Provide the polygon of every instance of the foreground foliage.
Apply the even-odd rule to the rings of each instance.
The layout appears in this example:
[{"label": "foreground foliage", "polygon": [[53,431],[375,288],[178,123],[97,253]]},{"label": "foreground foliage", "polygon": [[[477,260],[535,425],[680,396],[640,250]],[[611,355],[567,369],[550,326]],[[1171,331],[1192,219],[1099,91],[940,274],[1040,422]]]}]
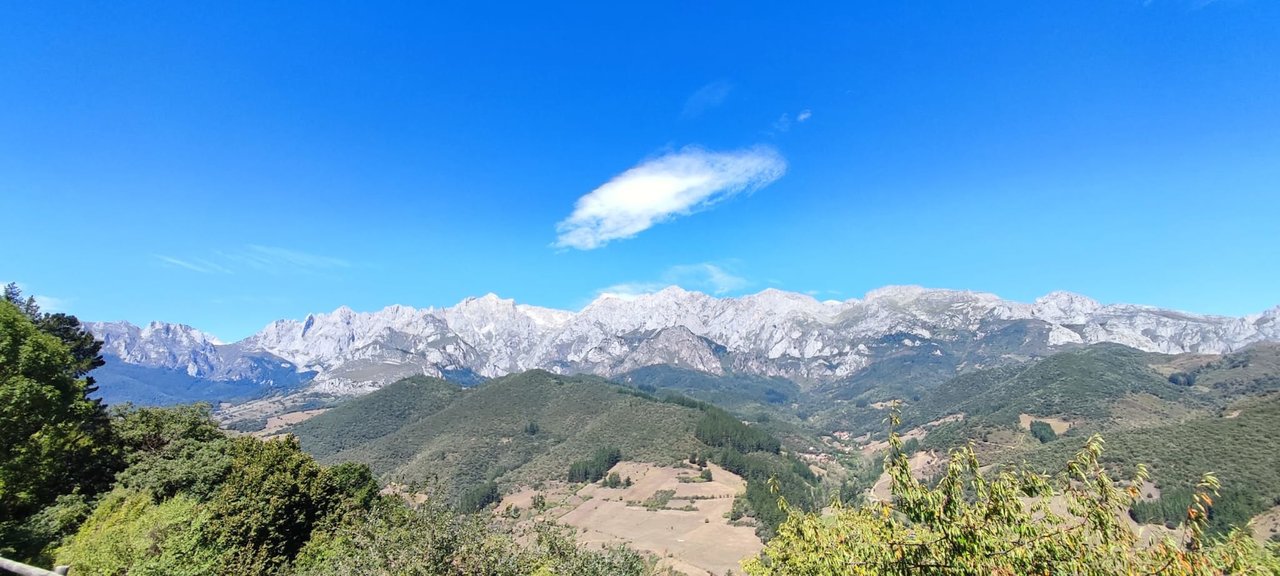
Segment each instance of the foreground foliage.
[{"label": "foreground foliage", "polygon": [[[0,554],[28,556],[38,553],[43,541],[61,531],[61,513],[40,513],[44,508],[55,504],[61,495],[92,496],[107,487],[121,463],[104,406],[88,397],[94,390],[92,379],[83,376],[100,363],[99,344],[86,336],[73,316],[41,314],[32,299],[22,300],[15,286],[8,286],[0,303]],[[64,512],[75,504],[64,499],[59,505]]]},{"label": "foreground foliage", "polygon": [[792,513],[758,557],[743,564],[752,575],[893,575],[926,574],[968,575],[1075,574],[1102,575],[1160,574],[1181,575],[1280,574],[1280,557],[1274,547],[1268,550],[1238,530],[1218,540],[1205,537],[1206,520],[1219,484],[1213,476],[1206,475],[1185,515],[1182,541],[1169,538],[1146,546],[1120,517],[1139,496],[1137,488],[1146,478],[1146,470],[1139,467],[1132,481],[1120,484],[1098,463],[1104,442],[1096,435],[1068,462],[1065,472],[1056,479],[1016,469],[984,478],[972,447],[956,450],[942,479],[932,489],[913,476],[899,436],[892,433],[885,468],[892,480],[893,501],[848,508],[837,503],[834,514],[828,517],[807,513]]},{"label": "foreground foliage", "polygon": [[491,530],[480,515],[459,515],[434,497],[421,503],[410,505],[396,499],[384,499],[343,530],[319,535],[303,549],[297,561],[296,573],[301,576],[341,574],[356,574],[372,576],[522,576],[526,575],[635,576],[653,573],[652,563],[637,553],[621,547],[594,552],[579,548],[565,529],[551,525],[538,525],[529,545],[521,545],[512,536]]},{"label": "foreground foliage", "polygon": [[[249,437],[228,438],[220,432],[206,439],[210,425],[207,407],[165,409],[148,408],[116,411],[121,436],[137,442],[128,457],[133,464],[119,475],[115,488],[92,506],[92,513],[78,519],[79,528],[51,549],[47,563],[71,564],[77,574],[89,576],[139,575],[392,574],[401,575],[490,574],[643,575],[654,570],[648,558],[624,549],[593,551],[578,548],[569,535],[553,525],[541,525],[528,542],[488,525],[488,516],[461,513],[438,491],[411,505],[399,496],[381,495],[367,466],[349,463],[323,468],[290,437],[264,441]],[[58,509],[75,510],[74,501]]]}]

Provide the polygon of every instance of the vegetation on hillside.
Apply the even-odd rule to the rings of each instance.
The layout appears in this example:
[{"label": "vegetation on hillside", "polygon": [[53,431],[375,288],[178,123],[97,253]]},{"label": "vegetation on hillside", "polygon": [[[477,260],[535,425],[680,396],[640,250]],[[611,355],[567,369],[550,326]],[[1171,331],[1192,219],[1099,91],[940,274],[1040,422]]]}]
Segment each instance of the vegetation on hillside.
[{"label": "vegetation on hillside", "polygon": [[[1145,547],[1116,513],[1135,501],[1146,472],[1139,468],[1131,482],[1116,482],[1101,464],[1102,440],[1095,436],[1069,461],[1064,472],[1051,478],[1021,470],[1005,471],[990,477],[984,475],[971,447],[952,452],[949,466],[933,488],[914,478],[899,436],[892,434],[885,468],[892,480],[892,500],[850,508],[837,504],[831,517],[794,511],[758,557],[744,563],[748,575],[905,575],[1084,574],[1105,575],[1156,574],[1183,575],[1280,574],[1280,555],[1274,546],[1269,550],[1238,530],[1220,539],[1205,537],[1206,519],[1219,485],[1213,476],[1203,477],[1185,514],[1183,541],[1164,540]],[[1056,499],[1067,502],[1067,513],[1056,512],[1050,504]]]},{"label": "vegetation on hillside", "polygon": [[982,424],[1011,427],[1016,425],[1020,414],[1060,417],[1084,425],[1077,433],[1105,428],[1116,424],[1112,409],[1117,400],[1132,395],[1146,394],[1164,401],[1199,408],[1206,406],[1204,401],[1195,397],[1185,388],[1171,383],[1148,366],[1149,356],[1137,350],[1114,344],[1101,344],[1063,352],[1031,363],[963,374],[945,383],[916,402],[910,402],[904,410],[903,419],[909,426],[922,424],[951,414],[962,413],[966,415],[964,426],[971,428]]},{"label": "vegetation on hillside", "polygon": [[322,459],[344,450],[355,448],[394,433],[409,424],[442,410],[466,392],[457,384],[425,376],[413,376],[390,384],[360,399],[346,402],[335,408],[293,426],[289,432],[300,438],[305,449],[310,453]]},{"label": "vegetation on hillside", "polygon": [[666,365],[654,365],[640,368],[618,376],[617,381],[653,395],[675,393],[719,406],[726,409],[744,413],[752,413],[762,411],[771,412],[798,400],[802,390],[795,383],[785,379],[742,374],[715,375],[690,369]]},{"label": "vegetation on hillside", "polygon": [[[385,416],[380,412],[385,399],[404,405],[417,388],[435,392],[451,385],[440,381],[410,385],[399,383],[366,396],[350,400],[289,430],[298,436],[304,449],[316,449],[321,462],[334,463],[349,461],[366,463],[381,480],[408,483],[432,481],[455,501],[471,488],[493,480],[502,492],[518,485],[563,478],[574,462],[589,459],[599,448],[617,448],[631,460],[671,464],[703,446],[692,434],[701,413],[694,409],[618,392],[624,389],[595,377],[558,375],[543,371],[531,371],[492,380],[453,394],[453,399],[442,406],[443,396],[431,401],[432,409],[411,413],[403,418]],[[391,432],[374,438],[360,430],[366,424]],[[347,448],[333,453],[326,449],[342,441]]]},{"label": "vegetation on hillside", "polygon": [[[1152,480],[1161,490],[1161,501],[1153,504],[1137,504],[1134,517],[1157,524],[1173,524],[1181,520],[1178,510],[1188,501],[1200,476],[1207,472],[1214,472],[1226,488],[1210,509],[1208,529],[1215,534],[1225,533],[1234,527],[1243,527],[1253,516],[1280,504],[1280,449],[1280,396],[1272,395],[1265,398],[1246,401],[1231,407],[1230,418],[1223,415],[1205,416],[1194,420],[1141,429],[1115,431],[1107,434],[1108,449],[1101,461],[1112,469],[1131,472],[1140,461],[1148,466]],[[1043,471],[1065,455],[1066,445],[1059,443],[1005,458],[1012,462],[1025,461]]]},{"label": "vegetation on hillside", "polygon": [[[491,530],[480,518],[460,514],[433,493],[410,504],[398,496],[382,496],[369,468],[357,463],[323,467],[290,436],[267,441],[245,436],[232,437],[219,430],[207,405],[156,408],[114,407],[110,410],[90,398],[93,382],[83,376],[96,364],[97,347],[71,316],[50,320],[12,290],[0,305],[0,447],[5,457],[0,463],[0,555],[38,565],[68,564],[85,576],[131,574],[236,575],[357,573],[364,574],[646,574],[653,569],[647,558],[626,550],[586,551],[577,547],[566,533],[552,526],[540,526],[533,541]],[[496,494],[496,486],[489,484],[481,499]]]},{"label": "vegetation on hillside", "polygon": [[[1259,546],[1235,530],[1251,517],[1280,503],[1279,394],[1280,347],[1260,347],[1195,363],[1180,358],[1163,374],[1148,367],[1155,357],[1117,346],[1092,346],[1032,363],[963,375],[907,404],[912,423],[923,423],[961,407],[966,421],[935,429],[921,441],[890,437],[890,455],[882,464],[892,480],[893,500],[860,506],[857,493],[881,474],[881,465],[855,467],[824,483],[765,426],[688,396],[617,386],[595,377],[569,377],[538,371],[496,379],[468,391],[436,379],[414,378],[348,402],[292,429],[297,435],[268,441],[223,433],[205,405],[158,408],[101,405],[88,372],[100,364],[98,346],[73,317],[43,314],[13,289],[0,306],[0,554],[39,564],[72,563],[76,574],[645,574],[653,571],[651,560],[623,548],[585,551],[562,528],[538,524],[530,534],[511,534],[489,525],[482,514],[509,486],[556,478],[618,486],[628,482],[607,471],[622,458],[669,464],[714,462],[747,480],[746,490],[730,511],[731,520],[751,519],[770,544],[747,568],[754,574],[1223,573],[1280,573],[1274,550]],[[906,457],[916,449],[965,445],[976,431],[1010,429],[1027,441],[1001,453],[1001,463],[1026,462],[982,475],[973,448],[954,450],[945,474],[926,482],[912,477]],[[1187,540],[1142,547],[1122,522],[1125,511],[1138,521],[1184,526]],[[1124,424],[1119,406],[1137,396],[1183,409],[1179,418]],[[413,498],[380,494],[378,479],[416,481]],[[1161,497],[1144,501],[1136,491],[1149,472],[1135,463],[1146,462]],[[1108,430],[1108,451],[1095,437],[1073,456],[1068,453],[1091,428]],[[1072,421],[1072,430],[1058,439],[1047,421],[1058,416]],[[1039,473],[1065,458],[1068,470],[1052,476]],[[1020,414],[1033,414],[1029,434],[1017,428]],[[1047,507],[1050,501],[1070,503],[1069,513]],[[816,511],[831,501],[835,512],[824,519]],[[1117,473],[1135,477],[1131,484],[1112,481]]]},{"label": "vegetation on hillside", "polygon": [[622,451],[615,447],[603,447],[596,450],[591,458],[574,462],[569,468],[567,478],[569,482],[596,482],[602,479],[611,468],[622,460]]}]

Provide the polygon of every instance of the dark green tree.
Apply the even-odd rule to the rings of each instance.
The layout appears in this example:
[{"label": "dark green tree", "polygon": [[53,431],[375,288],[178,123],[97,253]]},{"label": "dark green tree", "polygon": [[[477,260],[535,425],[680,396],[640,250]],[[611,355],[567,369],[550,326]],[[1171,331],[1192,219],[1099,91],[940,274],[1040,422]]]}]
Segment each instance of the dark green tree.
[{"label": "dark green tree", "polygon": [[89,383],[80,377],[84,371],[64,342],[40,329],[22,309],[7,300],[11,291],[6,288],[6,301],[0,303],[0,542],[11,542],[21,539],[12,535],[26,518],[61,495],[73,493],[94,494],[105,488],[121,464],[105,411],[101,405],[88,397]]},{"label": "dark green tree", "polygon": [[1050,424],[1046,422],[1038,420],[1033,420],[1029,427],[1030,433],[1043,444],[1057,439],[1057,435]]},{"label": "dark green tree", "polygon": [[341,496],[326,490],[340,483],[328,482],[322,468],[308,455],[302,452],[295,438],[289,437],[267,441],[245,437],[233,439],[232,465],[226,479],[210,503],[212,540],[228,554],[227,569],[232,574],[273,574],[285,570],[312,533],[341,503]]}]

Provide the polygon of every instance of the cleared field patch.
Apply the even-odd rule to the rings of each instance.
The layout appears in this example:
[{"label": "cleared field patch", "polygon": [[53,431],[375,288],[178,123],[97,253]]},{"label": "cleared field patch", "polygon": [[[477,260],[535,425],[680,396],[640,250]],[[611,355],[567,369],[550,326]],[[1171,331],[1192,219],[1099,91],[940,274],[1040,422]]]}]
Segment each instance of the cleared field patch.
[{"label": "cleared field patch", "polygon": [[1260,542],[1274,541],[1274,539],[1280,539],[1280,506],[1276,506],[1254,517],[1250,522],[1249,527],[1255,539]]},{"label": "cleared field patch", "polygon": [[712,481],[682,482],[679,478],[696,479],[700,471],[690,468],[663,467],[632,462],[621,462],[610,471],[633,481],[630,487],[608,488],[591,483],[573,493],[565,485],[547,486],[543,491],[523,489],[506,497],[498,507],[500,511],[510,505],[528,509],[538,493],[545,498],[547,509],[540,515],[576,528],[578,542],[590,545],[608,545],[624,543],[635,549],[650,552],[661,559],[661,565],[684,573],[696,575],[741,573],[740,561],[758,553],[763,546],[751,526],[730,526],[727,517],[735,497],[745,490],[745,482],[739,477],[713,464],[709,465]]},{"label": "cleared field patch", "polygon": [[330,408],[320,408],[318,409],[299,411],[286,413],[269,417],[265,427],[261,430],[254,433],[255,436],[262,437],[268,437],[274,435],[285,428],[292,425],[302,422],[311,418],[327,412]]},{"label": "cleared field patch", "polygon": [[[947,462],[939,453],[931,450],[917,452],[911,455],[908,460],[913,477],[923,480],[941,471]],[[871,489],[867,499],[872,502],[886,502],[891,500],[892,479],[887,472],[883,472]]]},{"label": "cleared field patch", "polygon": [[1024,429],[1029,430],[1032,422],[1037,420],[1045,422],[1051,427],[1055,434],[1062,434],[1068,431],[1072,427],[1072,423],[1066,420],[1059,418],[1037,416],[1033,416],[1025,413],[1019,414],[1019,425]]}]

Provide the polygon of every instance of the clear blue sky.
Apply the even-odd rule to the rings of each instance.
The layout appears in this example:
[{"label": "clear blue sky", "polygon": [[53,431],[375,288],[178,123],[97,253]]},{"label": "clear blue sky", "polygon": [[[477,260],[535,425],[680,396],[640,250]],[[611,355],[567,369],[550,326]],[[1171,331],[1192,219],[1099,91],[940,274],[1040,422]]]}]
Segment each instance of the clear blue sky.
[{"label": "clear blue sky", "polygon": [[601,291],[640,291],[669,282],[728,296],[774,287],[844,300],[888,283],[978,289],[1025,301],[1057,288],[1080,292],[1107,302],[1133,302],[1238,316],[1280,305],[1280,1],[1135,0],[1019,2],[833,2],[828,5],[728,2],[586,3],[579,5],[461,3],[423,8],[422,3],[132,2],[9,2],[0,7],[0,198],[5,206],[0,276],[85,319],[169,320],[191,324],[232,341],[271,321],[344,305],[367,311],[390,304],[443,305],[488,292],[539,305],[577,309]]}]

